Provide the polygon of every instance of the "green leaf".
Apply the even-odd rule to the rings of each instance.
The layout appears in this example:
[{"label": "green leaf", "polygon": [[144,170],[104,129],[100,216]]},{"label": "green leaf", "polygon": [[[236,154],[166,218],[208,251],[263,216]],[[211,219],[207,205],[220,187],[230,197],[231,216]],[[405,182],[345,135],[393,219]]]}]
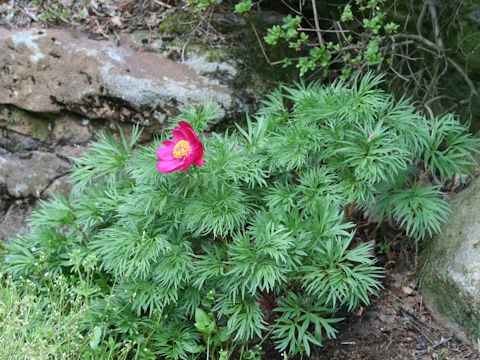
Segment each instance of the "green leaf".
[{"label": "green leaf", "polygon": [[100,326],[96,326],[93,331],[92,334],[92,336],[89,344],[92,350],[97,350],[98,348],[98,346],[101,340],[102,334],[102,329]]},{"label": "green leaf", "polygon": [[241,15],[243,15],[251,10],[252,6],[252,4],[251,0],[241,0],[240,2],[235,5],[235,12]]}]

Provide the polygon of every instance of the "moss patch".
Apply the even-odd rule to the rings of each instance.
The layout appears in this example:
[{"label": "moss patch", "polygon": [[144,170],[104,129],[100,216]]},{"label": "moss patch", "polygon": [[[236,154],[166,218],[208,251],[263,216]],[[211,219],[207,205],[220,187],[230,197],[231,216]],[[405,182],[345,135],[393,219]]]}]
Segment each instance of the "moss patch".
[{"label": "moss patch", "polygon": [[17,125],[25,125],[25,133],[33,138],[38,140],[43,141],[49,136],[50,132],[49,125],[50,121],[45,118],[29,112],[19,109],[15,107],[10,107],[5,111],[1,117],[7,123],[6,126],[7,128],[11,127],[13,128]]},{"label": "moss patch", "polygon": [[157,31],[162,34],[179,35],[188,34],[192,31],[193,27],[198,26],[198,20],[196,16],[191,12],[179,12],[167,16],[161,21],[157,27]]}]

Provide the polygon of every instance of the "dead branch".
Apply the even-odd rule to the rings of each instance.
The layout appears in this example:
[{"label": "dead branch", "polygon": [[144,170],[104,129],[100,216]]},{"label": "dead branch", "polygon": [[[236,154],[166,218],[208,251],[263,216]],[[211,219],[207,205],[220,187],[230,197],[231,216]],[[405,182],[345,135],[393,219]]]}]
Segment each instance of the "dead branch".
[{"label": "dead branch", "polygon": [[393,38],[402,38],[413,39],[429,47],[438,51],[441,55],[447,59],[447,60],[456,70],[463,78],[467,84],[470,90],[470,94],[469,99],[475,95],[479,95],[472,81],[469,77],[465,70],[456,62],[451,58],[446,55],[443,50],[440,46],[436,44],[422,36],[413,34],[396,34],[390,36]]},{"label": "dead branch", "polygon": [[432,23],[434,32],[435,40],[439,49],[442,51],[444,50],[444,45],[443,40],[441,36],[440,28],[436,10],[436,8],[432,0],[426,0],[425,3],[428,3],[429,9],[432,19]]},{"label": "dead branch", "polygon": [[324,45],[323,39],[321,33],[317,11],[316,2],[316,0],[312,0],[312,4],[314,17],[315,26],[317,30],[317,34],[320,46],[323,47]]},{"label": "dead branch", "polygon": [[419,17],[416,24],[418,34],[423,37],[421,29],[423,24],[423,21],[427,5],[427,4],[426,0],[423,5],[422,9],[419,15]]}]

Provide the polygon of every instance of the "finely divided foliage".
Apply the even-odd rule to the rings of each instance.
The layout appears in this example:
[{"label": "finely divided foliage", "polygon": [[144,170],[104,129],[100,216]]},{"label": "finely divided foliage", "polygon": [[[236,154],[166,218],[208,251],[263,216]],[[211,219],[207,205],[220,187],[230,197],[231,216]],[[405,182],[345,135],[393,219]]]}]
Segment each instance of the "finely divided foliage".
[{"label": "finely divided foliage", "polygon": [[140,359],[155,359],[157,355],[170,359],[229,358],[232,354],[243,359],[254,359],[262,350],[251,345],[255,338],[271,336],[280,352],[310,354],[312,345],[321,345],[325,337],[335,337],[336,310],[343,306],[351,311],[361,303],[367,304],[380,288],[381,269],[375,266],[369,243],[354,246],[355,226],[344,214],[344,209],[366,209],[405,228],[407,235],[421,238],[438,232],[449,211],[439,186],[429,186],[422,183],[423,176],[433,174],[442,180],[470,173],[475,161],[470,151],[478,151],[478,143],[452,115],[428,120],[416,113],[406,100],[397,102],[377,88],[381,78],[368,75],[361,80],[356,78],[350,86],[340,81],[328,86],[317,83],[279,88],[266,97],[263,108],[234,133],[202,136],[219,109],[213,104],[188,108],[170,124],[172,130],[181,120],[190,123],[204,145],[205,164],[201,167],[192,166],[183,172],[160,173],[156,168],[156,151],[169,134],[165,134],[152,145],[133,147],[141,132],[136,126],[129,141],[122,134],[119,142],[110,134],[101,134],[87,155],[77,161],[70,177],[76,188],[70,196],[56,195],[48,202],[42,202],[29,221],[32,231],[9,241],[6,260],[13,278],[25,277],[37,284],[38,291],[48,296],[48,286],[37,279],[46,272],[62,276],[83,298],[89,309],[84,333],[94,340],[93,352],[107,352],[123,341],[131,341],[130,356]]}]

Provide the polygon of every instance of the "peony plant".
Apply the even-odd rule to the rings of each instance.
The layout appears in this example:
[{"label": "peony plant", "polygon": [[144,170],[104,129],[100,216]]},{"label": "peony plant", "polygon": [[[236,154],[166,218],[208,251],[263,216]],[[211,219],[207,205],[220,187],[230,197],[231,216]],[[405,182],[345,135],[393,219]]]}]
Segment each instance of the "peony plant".
[{"label": "peony plant", "polygon": [[164,134],[151,145],[134,147],[141,131],[136,126],[129,141],[122,133],[120,142],[108,133],[100,134],[86,155],[76,161],[70,180],[76,185],[69,197],[60,194],[42,203],[29,219],[31,231],[9,241],[6,256],[7,270],[14,280],[29,279],[48,300],[50,285],[41,274],[62,278],[82,298],[87,310],[79,330],[93,345],[78,358],[99,358],[124,344],[129,344],[128,357],[138,359],[260,359],[264,341],[272,341],[279,353],[310,355],[313,346],[321,346],[325,339],[335,337],[338,308],[353,309],[369,302],[381,287],[382,269],[376,266],[370,241],[355,232],[357,213],[369,212],[405,228],[406,235],[421,238],[437,233],[448,214],[448,205],[442,198],[442,185],[427,185],[423,180],[433,175],[446,184],[457,172],[464,179],[476,163],[470,151],[478,152],[479,144],[451,114],[430,120],[420,115],[404,100],[397,103],[377,87],[382,78],[368,75],[361,80],[355,77],[352,86],[340,81],[325,87],[319,83],[279,88],[265,98],[262,109],[234,131],[204,135],[219,109],[211,103],[185,109]]}]

